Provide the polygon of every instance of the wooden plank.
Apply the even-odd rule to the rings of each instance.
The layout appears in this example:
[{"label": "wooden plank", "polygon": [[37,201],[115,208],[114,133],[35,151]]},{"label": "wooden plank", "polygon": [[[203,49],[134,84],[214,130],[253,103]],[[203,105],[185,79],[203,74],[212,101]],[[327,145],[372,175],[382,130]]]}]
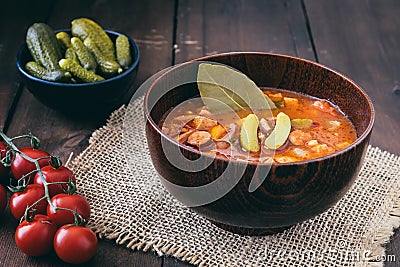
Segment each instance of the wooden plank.
[{"label": "wooden plank", "polygon": [[93,19],[99,23],[103,28],[124,33],[133,38],[139,46],[141,61],[137,77],[136,86],[140,85],[147,78],[166,67],[171,66],[172,58],[171,52],[172,46],[174,7],[174,0],[163,1],[159,0],[147,1],[130,1],[118,0],[116,1],[70,1],[66,3],[59,2],[54,8],[53,13],[49,20],[49,24],[56,28],[68,28],[72,19],[80,17],[88,17]]},{"label": "wooden plank", "polygon": [[186,267],[195,266],[186,262],[184,262],[176,258],[172,257],[164,257],[163,260],[163,267]]},{"label": "wooden plank", "polygon": [[259,1],[255,0],[247,1],[242,0],[206,1],[180,0],[178,7],[178,23],[177,27],[175,57],[177,63],[210,54],[233,51],[260,51],[292,55],[314,60],[314,55],[307,31],[306,23],[300,1],[296,0],[284,1]]},{"label": "wooden plank", "polygon": [[18,74],[16,70],[15,59],[20,45],[24,42],[26,30],[32,21],[41,21],[47,18],[52,6],[52,1],[49,0],[41,2],[41,5],[37,5],[34,1],[7,1],[3,3],[0,12],[0,95],[0,129],[2,129],[5,125],[13,99],[18,93],[19,83],[15,82],[18,80]]},{"label": "wooden plank", "polygon": [[400,2],[395,0],[375,1],[340,1],[332,0],[323,2],[306,0],[305,3],[318,56],[320,62],[337,70],[351,78],[367,91],[373,102],[376,110],[376,119],[371,144],[396,154],[400,154],[400,143],[396,141],[400,130],[400,94],[393,94],[393,89],[399,87],[400,59],[400,38],[398,12],[400,8]]},{"label": "wooden plank", "polygon": [[[40,20],[46,22],[54,28],[68,28],[72,19],[79,17],[90,17],[97,21],[106,29],[121,31],[135,39],[138,43],[141,55],[141,61],[137,78],[134,88],[154,73],[170,65],[172,61],[172,42],[174,7],[174,1],[157,0],[149,1],[57,1],[51,11],[51,15],[42,18],[32,17],[23,23],[16,24],[23,40],[26,27],[33,22]],[[79,153],[87,146],[89,137],[94,130],[105,123],[106,116],[94,116],[86,120],[76,117],[69,117],[48,108],[36,100],[25,88],[18,102],[17,108],[12,118],[7,134],[11,137],[30,130],[42,140],[42,148],[53,154],[61,155],[63,160],[66,160],[70,152]],[[103,265],[108,266],[162,266],[162,258],[157,258],[151,253],[134,253],[130,250],[120,246],[115,245],[113,241],[100,241],[99,249],[95,257],[88,265],[97,266]],[[0,253],[0,265],[5,266],[63,266],[62,262],[53,254],[42,258],[34,259],[21,255],[14,242],[13,235],[17,222],[12,221],[2,226],[1,239],[9,244],[6,249],[7,255]],[[8,24],[15,24],[18,18],[10,16]],[[7,221],[11,220],[9,215],[2,219]],[[15,255],[16,260],[6,256]],[[37,4],[33,0],[32,5]],[[71,103],[72,108],[75,103]]]},{"label": "wooden plank", "polygon": [[[376,112],[375,126],[372,136],[371,144],[396,154],[400,155],[400,142],[398,142],[398,135],[400,131],[400,94],[394,92],[399,88],[400,58],[400,38],[398,13],[400,9],[400,2],[396,0],[372,1],[351,1],[341,0],[317,1],[305,0],[305,5],[310,22],[310,26],[318,57],[320,62],[345,74],[363,87],[372,99]],[[386,262],[385,266],[397,266],[400,258],[400,233],[398,229],[386,249],[386,255],[394,255],[397,261]]]},{"label": "wooden plank", "polygon": [[[18,226],[18,221],[12,217],[8,209],[7,209],[5,213],[0,215],[0,239],[2,242],[2,249],[0,253],[0,266],[70,266],[72,265],[61,262],[54,253],[39,257],[29,257],[23,254],[16,246],[13,238],[14,230]],[[115,245],[114,241],[108,240],[101,240],[97,251],[95,257],[83,265],[86,266],[142,266],[157,267],[161,266],[162,260],[151,253],[133,252],[131,250],[124,247]]]},{"label": "wooden plank", "polygon": [[[141,62],[137,79],[137,83],[146,79],[152,74],[165,67],[170,65],[171,60],[172,33],[173,1],[159,1],[148,2],[114,1],[88,5],[86,1],[57,2],[47,23],[55,29],[69,27],[70,21],[74,18],[83,16],[90,17],[99,22],[103,27],[124,32],[138,41],[141,54]],[[41,138],[45,148],[52,152],[68,152],[66,156],[72,151],[79,153],[85,145],[90,134],[105,122],[105,116],[91,117],[89,121],[76,117],[68,117],[48,108],[37,101],[28,91],[24,90],[14,116],[8,134],[13,135],[31,130]],[[51,140],[58,140],[57,143],[51,142]],[[153,39],[161,40],[153,43]],[[171,23],[166,23],[169,19]]]},{"label": "wooden plank", "polygon": [[[294,0],[284,1],[241,1],[237,0],[213,1],[180,0],[178,5],[175,56],[175,62],[180,63],[195,58],[210,54],[233,51],[261,51],[286,54],[315,60],[304,17],[301,1]],[[164,267],[190,266],[186,263],[182,263],[171,257],[166,257],[164,261]]]}]

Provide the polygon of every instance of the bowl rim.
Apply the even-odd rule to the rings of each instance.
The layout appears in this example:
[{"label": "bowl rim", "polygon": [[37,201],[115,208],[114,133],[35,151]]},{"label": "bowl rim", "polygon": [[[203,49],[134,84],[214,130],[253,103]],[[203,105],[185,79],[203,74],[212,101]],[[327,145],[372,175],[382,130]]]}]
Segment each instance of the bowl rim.
[{"label": "bowl rim", "polygon": [[[356,83],[353,80],[337,71],[322,64],[306,59],[284,54],[252,51],[246,52],[238,51],[236,52],[227,52],[204,56],[187,61],[174,66],[154,80],[146,91],[143,104],[146,120],[158,133],[162,137],[175,144],[180,148],[200,155],[228,162],[233,160],[237,164],[260,166],[260,165],[281,166],[301,165],[311,163],[317,163],[328,159],[333,158],[345,153],[359,145],[367,136],[371,134],[375,119],[375,110],[372,101],[366,92]],[[189,64],[196,61],[209,60],[216,57],[225,56],[230,56],[233,55],[260,55],[265,56],[280,57],[292,60],[297,60],[302,61],[308,64],[314,65],[333,73],[344,79],[356,88],[363,96],[367,103],[370,110],[370,120],[367,127],[363,132],[355,141],[345,148],[324,156],[312,159],[293,162],[283,163],[273,162],[272,164],[268,163],[253,162],[244,160],[211,156],[196,149],[182,144],[178,142],[163,132],[151,116],[147,105],[149,96],[156,83],[166,75],[174,70],[185,64]]]},{"label": "bowl rim", "polygon": [[[22,64],[21,60],[22,54],[26,48],[27,51],[27,45],[25,41],[18,50],[16,60],[16,64],[18,69],[22,75],[33,81],[49,85],[62,87],[75,88],[89,88],[95,85],[98,85],[110,83],[113,81],[120,79],[128,75],[134,71],[138,67],[140,59],[140,54],[138,46],[132,38],[126,34],[122,32],[118,32],[110,30],[104,30],[107,34],[111,34],[117,36],[124,34],[128,39],[134,51],[134,59],[130,67],[122,73],[110,78],[108,78],[102,81],[86,83],[66,83],[49,81],[33,76],[27,72]],[[64,31],[70,33],[72,29],[58,29],[53,31],[56,33]]]}]

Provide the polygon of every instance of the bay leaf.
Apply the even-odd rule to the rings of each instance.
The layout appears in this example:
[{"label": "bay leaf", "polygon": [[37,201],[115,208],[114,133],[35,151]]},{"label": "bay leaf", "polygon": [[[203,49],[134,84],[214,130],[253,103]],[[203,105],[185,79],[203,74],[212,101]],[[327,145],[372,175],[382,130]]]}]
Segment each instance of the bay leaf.
[{"label": "bay leaf", "polygon": [[[200,95],[204,103],[212,113],[221,113],[230,108],[236,111],[246,108],[249,108],[257,110],[264,109],[272,109],[276,107],[269,97],[263,93],[261,89],[249,78],[245,74],[225,65],[206,63],[200,63],[199,66],[197,76],[197,82]],[[218,101],[222,101],[225,105],[218,104]]]}]

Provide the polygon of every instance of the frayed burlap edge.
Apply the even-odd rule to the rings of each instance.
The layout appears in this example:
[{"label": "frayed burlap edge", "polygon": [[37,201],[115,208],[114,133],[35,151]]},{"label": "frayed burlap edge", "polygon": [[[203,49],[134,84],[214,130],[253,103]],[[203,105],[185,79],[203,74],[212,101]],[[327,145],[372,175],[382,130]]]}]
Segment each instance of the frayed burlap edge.
[{"label": "frayed burlap edge", "polygon": [[[199,255],[193,255],[190,253],[185,251],[185,247],[178,247],[173,243],[164,241],[158,238],[146,238],[143,236],[133,236],[123,231],[115,231],[115,225],[97,225],[94,221],[89,221],[88,226],[101,238],[105,238],[109,240],[115,240],[115,243],[119,245],[124,245],[128,248],[134,251],[153,252],[159,257],[166,256],[170,256],[197,266],[202,267],[206,266],[206,262],[199,259]],[[119,109],[115,110],[107,120],[105,125],[96,130],[89,139],[89,146],[75,158],[71,162],[72,169],[77,166],[79,166],[79,159],[85,157],[92,147],[98,145],[91,141],[103,132],[109,131],[114,127],[120,128],[121,125],[114,125],[113,115],[120,113],[125,113],[126,109],[126,105],[122,105]],[[78,182],[79,184],[79,177]]]},{"label": "frayed burlap edge", "polygon": [[[377,257],[382,257],[382,255],[386,255],[386,247],[391,238],[394,234],[396,229],[400,227],[400,194],[398,198],[393,199],[391,208],[382,223],[382,226],[374,232],[370,238],[371,240],[370,242],[372,247],[369,249],[371,252],[369,261],[367,262],[367,266],[376,267],[384,267],[384,261],[376,261]],[[391,257],[395,255],[393,255],[387,255]],[[397,261],[399,259],[393,259]]]},{"label": "frayed burlap edge", "polygon": [[[383,219],[379,228],[374,231],[366,242],[366,243],[371,244],[369,248],[364,248],[370,251],[369,260],[367,263],[367,266],[376,267],[384,267],[384,261],[376,261],[377,258],[382,257],[382,255],[386,255],[386,247],[391,238],[394,234],[396,229],[400,227],[400,192],[398,192],[396,197],[388,202],[389,207],[388,211],[386,215]],[[371,150],[377,150],[389,157],[395,158],[399,159],[399,156],[394,155],[386,151],[384,151],[376,147],[369,146],[368,149]],[[399,184],[400,180],[397,180],[397,184]],[[395,256],[393,255],[387,255],[390,256]]]},{"label": "frayed burlap edge", "polygon": [[[104,225],[91,221],[88,226],[94,230],[98,234],[100,238],[106,238],[111,240],[115,240],[116,244],[125,246],[133,250],[140,250],[145,252],[152,251],[159,256],[168,255],[198,266],[207,266],[207,261],[200,256],[187,251],[185,247],[181,246],[177,246],[174,242],[163,240],[160,238],[151,238],[143,236],[134,236],[122,231],[115,231],[118,226],[111,222]],[[390,210],[382,221],[379,228],[369,236],[365,238],[367,244],[372,244],[364,249],[371,251],[371,261],[366,262],[356,263],[356,266],[383,266],[384,262],[374,262],[374,256],[381,256],[385,254],[385,246],[388,242],[394,233],[394,230],[400,226],[400,195],[398,194],[396,198],[392,199],[387,205],[391,206]],[[79,160],[85,156],[96,144],[92,142],[95,137],[103,132],[110,131],[114,126],[121,130],[122,125],[116,124],[112,117],[117,113],[125,113],[126,107],[123,106],[115,111],[111,117],[107,120],[107,124],[95,131],[90,139],[88,147],[77,157],[73,161],[71,165],[75,166],[79,166]],[[390,157],[399,157],[386,152],[382,151]],[[369,147],[368,149],[383,151],[378,148],[374,147]],[[214,227],[210,223],[210,227]],[[119,116],[124,116],[120,114]],[[79,185],[79,176],[78,183]]]}]

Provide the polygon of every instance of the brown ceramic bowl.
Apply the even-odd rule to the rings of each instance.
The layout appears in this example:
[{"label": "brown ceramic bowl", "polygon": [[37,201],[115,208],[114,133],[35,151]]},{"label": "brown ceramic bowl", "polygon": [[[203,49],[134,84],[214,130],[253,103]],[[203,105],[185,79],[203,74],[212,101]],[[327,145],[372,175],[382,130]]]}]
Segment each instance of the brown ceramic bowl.
[{"label": "brown ceramic bowl", "polygon": [[[150,85],[145,98],[144,108],[147,121],[146,130],[148,144],[153,164],[167,190],[180,201],[221,228],[240,234],[258,235],[272,233],[316,216],[334,205],[349,189],[359,173],[368,145],[374,121],[374,110],[370,99],[362,89],[349,79],[335,71],[314,62],[289,56],[265,53],[229,53],[205,57],[196,60],[219,62],[234,67],[249,76],[258,86],[280,88],[303,93],[320,98],[327,99],[339,106],[355,126],[358,138],[353,144],[342,150],[331,155],[316,159],[294,163],[273,164],[268,173],[268,165],[257,164],[211,157],[186,146],[181,145],[162,132],[159,126],[161,117],[169,110],[183,101],[199,95],[195,82],[169,89],[172,83],[188,73],[180,72],[180,65],[162,74]],[[178,155],[180,151],[189,162],[184,168],[171,163],[171,155]],[[253,177],[257,179],[265,179],[259,188],[249,193],[249,184]],[[223,191],[227,193],[213,201],[199,205],[201,198],[211,198],[209,193],[217,194]],[[211,182],[215,191],[200,191]],[[190,161],[195,162],[196,168],[191,169]]]}]

